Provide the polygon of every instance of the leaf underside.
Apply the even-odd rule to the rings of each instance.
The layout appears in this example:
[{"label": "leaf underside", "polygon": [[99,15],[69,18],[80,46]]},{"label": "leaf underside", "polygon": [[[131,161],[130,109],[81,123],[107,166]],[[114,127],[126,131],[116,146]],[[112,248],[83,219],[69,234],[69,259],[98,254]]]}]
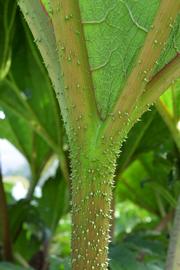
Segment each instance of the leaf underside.
[{"label": "leaf underside", "polygon": [[[147,34],[150,29],[159,6],[160,2],[159,0],[146,1],[122,0],[102,0],[96,1],[80,0],[81,15],[85,33],[86,43],[94,85],[95,92],[98,108],[103,118],[111,111],[118,97],[121,93],[128,77],[136,63],[137,57],[144,42]],[[164,50],[161,55],[154,72],[158,71],[174,57],[180,49],[180,33],[179,29],[180,25],[180,17],[178,17],[176,23],[173,27],[168,41]]]}]

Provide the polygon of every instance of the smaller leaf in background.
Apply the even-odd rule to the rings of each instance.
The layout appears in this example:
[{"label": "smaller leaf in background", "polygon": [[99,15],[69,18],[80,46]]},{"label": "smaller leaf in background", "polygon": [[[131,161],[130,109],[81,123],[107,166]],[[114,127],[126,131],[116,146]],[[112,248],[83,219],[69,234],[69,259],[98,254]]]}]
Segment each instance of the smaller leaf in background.
[{"label": "smaller leaf in background", "polygon": [[150,256],[150,259],[158,258],[163,261],[165,260],[167,247],[168,244],[168,240],[165,233],[164,235],[154,231],[140,230],[137,227],[135,231],[130,234],[129,234],[124,238],[124,242],[133,250],[140,252],[144,251],[146,255]]},{"label": "smaller leaf in background", "polygon": [[180,187],[180,182],[178,181],[179,169],[178,170],[179,164],[179,155],[174,146],[174,140],[168,127],[159,114],[154,112],[155,114],[140,140],[140,141],[135,148],[133,139],[135,138],[135,145],[138,138],[138,132],[141,136],[141,131],[146,125],[150,116],[153,112],[148,112],[142,117],[143,122],[137,123],[130,133],[129,138],[124,145],[122,156],[119,160],[119,164],[126,162],[126,156],[132,152],[132,154],[129,158],[129,166],[124,172],[119,174],[121,180],[118,184],[117,190],[120,189],[118,196],[123,200],[128,198],[140,206],[143,207],[153,213],[158,213],[160,208],[158,196],[162,199],[165,208],[169,206],[174,208]]},{"label": "smaller leaf in background", "polygon": [[122,202],[118,202],[118,197],[117,200],[115,208],[115,217],[114,236],[114,240],[117,241],[123,237],[126,233],[129,233],[133,231],[138,225],[142,227],[143,225],[147,227],[148,227],[148,224],[153,222],[157,222],[157,217],[149,212],[140,207],[128,200],[126,200]]},{"label": "smaller leaf in background", "polygon": [[170,114],[174,119],[176,119],[180,117],[180,80],[177,80],[160,98],[160,99],[164,104],[166,108]]},{"label": "smaller leaf in background", "polygon": [[0,22],[1,26],[0,37],[1,42],[0,43],[0,80],[4,79],[9,71],[11,64],[11,55],[12,51],[11,44],[14,37],[14,30],[16,25],[15,22],[15,18],[17,6],[16,1],[12,1],[8,0],[5,1],[1,0],[0,3]]},{"label": "smaller leaf in background", "polygon": [[[134,203],[147,210],[154,214],[158,214],[158,210],[155,197],[155,194],[151,191],[148,189],[149,180],[145,180],[149,178],[149,177],[146,171],[143,167],[139,160],[136,160],[125,170],[121,178],[121,179],[118,183],[116,191],[116,196],[122,201],[126,199],[129,199],[134,202]],[[151,185],[151,180],[150,183]]]},{"label": "smaller leaf in background", "polygon": [[60,259],[56,257],[52,256],[50,259],[50,263],[49,270],[69,270],[73,269],[71,267],[71,261],[69,257],[62,259]]},{"label": "smaller leaf in background", "polygon": [[8,138],[9,141],[18,149],[20,149],[20,146],[16,137],[12,130],[11,126],[7,118],[3,119],[0,119],[0,138]]},{"label": "smaller leaf in background", "polygon": [[57,227],[53,237],[51,245],[51,249],[50,253],[57,256],[58,257],[66,257],[70,256],[71,250],[71,236],[70,238],[71,232],[71,218],[69,213],[65,215],[63,215],[63,216],[60,220]]},{"label": "smaller leaf in background", "polygon": [[120,270],[118,269],[127,270],[152,270],[156,269],[163,270],[167,247],[167,239],[156,234],[144,232],[135,231],[135,232],[126,236],[121,242],[114,245],[110,245],[110,264],[111,270]]},{"label": "smaller leaf in background", "polygon": [[12,193],[12,189],[14,185],[12,182],[5,182],[4,180],[4,187],[6,194],[6,198],[8,206],[10,204],[16,203],[15,202],[15,200]]},{"label": "smaller leaf in background", "polygon": [[[24,144],[24,148],[29,148],[30,151],[32,145],[39,148],[36,154],[34,149],[30,154],[28,160],[30,160],[33,178],[37,181],[39,168],[42,169],[41,157],[43,156],[44,162],[48,159],[44,152],[51,154],[50,152],[55,152],[58,156],[64,177],[68,180],[69,175],[66,163],[66,158],[62,149],[64,129],[62,127],[62,123],[60,115],[60,110],[47,72],[43,64],[39,53],[33,41],[33,38],[29,30],[22,17],[21,17],[19,12],[15,17],[15,23],[16,27],[14,30],[16,37],[10,45],[12,50],[11,59],[11,65],[8,73],[5,79],[0,82],[0,105],[5,113],[8,120],[11,118],[11,125],[24,120],[26,123],[23,125],[26,126],[25,130],[16,129],[16,133],[25,133],[24,137],[27,133],[31,133],[30,137],[33,138],[33,144],[32,142]],[[7,39],[7,35],[3,35],[3,41]],[[26,150],[24,154],[27,158],[27,149],[20,149],[22,150]],[[42,7],[39,1],[40,8],[41,12]],[[49,27],[49,21],[46,15],[45,21],[47,18]],[[57,67],[59,72],[59,65],[57,62]],[[33,183],[32,191],[33,190],[35,183]],[[38,1],[34,1],[35,6]],[[35,167],[37,161],[39,164]],[[38,135],[34,135],[35,131]],[[57,54],[56,49],[54,54]]]},{"label": "smaller leaf in background", "polygon": [[135,269],[140,270],[140,266],[138,261],[136,259],[136,255],[135,251],[134,254],[126,245],[120,244],[116,246],[112,246],[110,249],[110,264],[111,270],[133,270]]},{"label": "smaller leaf in background", "polygon": [[30,189],[27,196],[31,196],[38,181],[41,173],[46,163],[50,157],[53,153],[52,148],[48,145],[46,141],[41,138],[31,127],[28,122],[23,119],[23,117],[18,117],[12,113],[9,109],[6,109],[6,117],[4,120],[0,120],[3,123],[0,126],[0,138],[5,138],[11,142],[24,156],[27,160],[30,166],[31,170],[31,176]]},{"label": "smaller leaf in background", "polygon": [[[146,153],[150,151],[155,151],[157,147],[158,148],[162,147],[168,149],[165,151],[170,151],[171,148],[172,150],[173,139],[166,125],[160,115],[156,112],[156,113],[153,119],[143,137],[139,145],[134,154],[136,158],[139,154],[144,153]],[[146,119],[142,119],[143,123],[145,121],[146,123]],[[148,114],[151,113],[153,112],[148,112]]]},{"label": "smaller leaf in background", "polygon": [[128,136],[127,141],[123,144],[122,151],[122,152],[117,162],[117,174],[121,173],[125,168],[134,158],[134,153],[137,152],[141,144],[141,142],[146,135],[146,133],[150,126],[156,116],[156,111],[154,110],[150,112],[146,112],[143,116],[141,121],[135,124],[135,125],[131,130]]},{"label": "smaller leaf in background", "polygon": [[30,201],[23,199],[24,200],[20,200],[14,204],[9,207],[9,213],[10,227],[11,237],[13,241],[13,249],[15,253],[19,253],[26,261],[30,260],[34,253],[38,251],[41,244],[42,244],[44,237],[44,231],[45,229],[42,222],[39,217],[39,214],[35,206],[31,205]]},{"label": "smaller leaf in background", "polygon": [[51,178],[46,181],[42,189],[42,197],[39,199],[37,199],[38,204],[38,208],[39,214],[41,218],[46,225],[51,231],[52,234],[56,228],[57,225],[61,216],[66,213],[68,206],[68,194],[66,182],[65,182],[59,169],[58,169],[56,174],[54,178]]},{"label": "smaller leaf in background", "polygon": [[[33,38],[18,12],[15,18],[16,24],[16,37],[11,44],[12,55],[11,56],[11,67],[5,79],[0,82],[0,103],[5,113],[8,109],[9,114],[14,115],[17,119],[22,118],[26,121],[30,128],[36,131],[56,153],[61,153],[61,128],[62,124],[59,116],[60,112],[48,75],[44,67],[39,54],[33,42]],[[4,35],[3,40],[7,39],[7,35]]]},{"label": "smaller leaf in background", "polygon": [[[31,112],[35,120],[48,134],[54,142],[58,143],[58,134],[60,126],[57,125],[60,124],[58,113],[59,112],[56,100],[47,74],[40,60],[40,57],[32,41],[32,37],[28,31],[27,27],[22,25],[20,17],[19,20],[19,34],[13,49],[11,73],[12,78],[18,89],[20,95],[24,95],[26,99],[25,103]],[[22,47],[22,41],[23,35],[25,40]]]},{"label": "smaller leaf in background", "polygon": [[159,112],[170,131],[179,151],[180,151],[180,80],[178,80],[160,97],[159,101],[156,106]]},{"label": "smaller leaf in background", "polygon": [[137,159],[140,154],[149,151],[153,150],[158,146],[162,144],[168,147],[168,145],[172,139],[171,138],[170,133],[166,125],[160,116],[155,108],[153,108],[152,111],[149,111],[145,113],[142,117],[141,121],[136,123],[134,127],[131,130],[129,134],[127,139],[122,148],[122,152],[117,162],[117,168],[116,172],[117,176],[116,175],[117,179],[123,171],[133,160]]},{"label": "smaller leaf in background", "polygon": [[1,262],[0,265],[0,270],[26,270],[24,269],[29,270],[33,270],[33,269],[29,267],[30,268],[26,268],[24,267],[18,266],[14,264],[3,262]]},{"label": "smaller leaf in background", "polygon": [[[120,200],[129,199],[141,207],[157,215],[157,216],[161,216],[164,212],[162,209],[162,207],[169,210],[174,208],[176,204],[176,200],[179,192],[180,192],[180,182],[176,179],[171,187],[169,185],[169,176],[173,167],[178,165],[175,164],[176,159],[171,160],[173,161],[168,160],[167,148],[163,149],[160,146],[159,152],[156,148],[156,154],[152,151],[146,154],[141,154],[138,160],[135,160],[124,172],[121,177],[121,181],[118,182],[116,193]],[[173,156],[177,154],[170,152]]]}]

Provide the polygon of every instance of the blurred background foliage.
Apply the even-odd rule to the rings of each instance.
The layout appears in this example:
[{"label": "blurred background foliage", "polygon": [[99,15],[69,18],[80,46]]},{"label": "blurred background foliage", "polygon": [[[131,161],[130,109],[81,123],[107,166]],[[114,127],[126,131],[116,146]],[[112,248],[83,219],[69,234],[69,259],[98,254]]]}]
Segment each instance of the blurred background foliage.
[{"label": "blurred background foliage", "polygon": [[[32,269],[43,270],[70,269],[70,234],[71,230],[70,211],[70,167],[68,155],[68,144],[60,115],[60,111],[51,84],[32,36],[27,27],[15,3],[9,0],[0,0],[0,19],[2,27],[0,34],[0,128],[1,164],[0,229],[0,270],[13,270]],[[110,270],[163,270],[167,251],[169,237],[180,188],[180,81],[176,81],[160,99],[155,107],[143,115],[139,122],[134,126],[122,148],[122,152],[118,160],[115,178],[112,227],[111,231],[112,241],[110,245]],[[5,237],[9,237],[9,252],[5,252]],[[4,228],[4,211],[7,212],[8,227]],[[6,202],[4,209],[2,192],[5,192]]]}]

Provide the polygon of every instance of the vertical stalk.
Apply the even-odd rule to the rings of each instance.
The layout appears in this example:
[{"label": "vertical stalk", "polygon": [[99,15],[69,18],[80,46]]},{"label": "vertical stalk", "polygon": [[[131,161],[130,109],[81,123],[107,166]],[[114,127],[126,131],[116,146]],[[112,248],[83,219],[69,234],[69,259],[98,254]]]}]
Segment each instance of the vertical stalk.
[{"label": "vertical stalk", "polygon": [[1,166],[0,167],[0,221],[2,228],[3,246],[3,259],[7,261],[11,261],[13,260],[12,249],[10,234],[9,226],[8,211],[7,206],[6,197],[4,189],[2,177]]},{"label": "vertical stalk", "polygon": [[115,157],[108,148],[106,153],[99,147],[92,152],[87,151],[80,155],[78,159],[73,159],[72,196],[72,259],[72,270],[88,270],[92,269],[99,270],[104,270],[108,269],[108,249],[110,226],[111,210],[112,192],[113,176],[115,169]]}]

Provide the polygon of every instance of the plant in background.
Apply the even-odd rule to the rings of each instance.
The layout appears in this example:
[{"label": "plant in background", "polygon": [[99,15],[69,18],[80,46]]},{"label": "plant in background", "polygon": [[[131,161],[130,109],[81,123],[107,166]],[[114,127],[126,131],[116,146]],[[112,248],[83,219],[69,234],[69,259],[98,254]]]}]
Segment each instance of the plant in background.
[{"label": "plant in background", "polygon": [[180,75],[179,38],[179,18],[180,4],[179,0],[146,1],[142,3],[129,1],[77,1],[68,1],[50,0],[50,6],[49,15],[40,1],[19,0],[19,4],[33,34],[47,68],[59,102],[69,142],[72,173],[72,269],[108,269],[108,249],[113,181],[116,165],[116,160],[120,153],[121,146],[132,127],[141,116]]},{"label": "plant in background", "polygon": [[[134,125],[145,111],[149,109],[164,91],[170,87],[169,91],[162,97],[156,106],[167,125],[178,148],[179,144],[179,122],[178,95],[179,82],[175,80],[180,77],[179,36],[179,16],[180,4],[178,0],[146,1],[142,3],[130,1],[56,1],[19,0],[19,4],[33,34],[47,68],[59,102],[69,142],[72,173],[72,269],[107,269],[108,263],[108,248],[110,224],[110,220],[113,216],[112,198],[113,182],[121,178],[122,182],[118,184],[117,192],[120,190],[120,196],[128,197],[151,212],[156,214],[160,211],[162,217],[166,217],[161,195],[174,207],[176,203],[170,192],[163,185],[158,177],[163,179],[167,172],[174,180],[174,165],[168,164],[164,175],[161,162],[156,163],[161,167],[161,174],[153,168],[153,159],[151,154],[141,155],[138,162],[131,164],[135,175],[133,176],[130,163],[136,155],[145,151],[137,146],[142,139],[142,147],[146,147],[147,143],[143,145],[143,139],[148,132],[155,137],[157,129],[153,125],[159,126],[159,120],[153,112],[138,125],[136,129],[131,130]],[[24,38],[23,46],[20,38],[16,38],[17,42],[13,43],[13,60],[11,65],[11,44],[14,31],[14,16],[8,17],[10,0],[1,4],[5,9],[3,24],[6,38],[2,50],[3,64],[1,70],[1,98],[0,103],[7,116],[0,127],[1,133],[8,137],[27,158],[31,167],[32,179],[28,197],[30,199],[39,178],[40,173],[47,159],[53,152],[57,154],[60,161],[60,166],[63,177],[69,182],[69,175],[66,156],[63,150],[63,130],[59,122],[60,114],[50,88],[47,76],[32,45],[30,36],[25,26],[25,32],[18,23],[17,27]],[[146,194],[149,199],[140,197],[141,192],[138,185],[138,181],[130,181],[140,173],[149,177],[141,183],[144,187],[148,185],[151,191]],[[49,224],[46,214],[42,211],[42,220],[54,229],[62,210],[55,204],[51,205],[54,224]],[[48,198],[49,188],[55,193],[52,181],[44,190],[46,195],[40,204],[48,206]],[[56,196],[64,195],[64,185],[61,180]],[[176,267],[177,259],[175,255],[170,264]],[[121,147],[128,134],[130,139]],[[123,173],[124,169],[130,164],[129,169]],[[176,198],[178,192],[172,191]],[[177,249],[178,243],[172,247]],[[27,77],[26,66],[29,72]],[[12,12],[15,14],[16,6]],[[23,60],[25,54],[27,61]],[[24,131],[28,131],[28,137]],[[154,182],[154,177],[158,182]]]}]

